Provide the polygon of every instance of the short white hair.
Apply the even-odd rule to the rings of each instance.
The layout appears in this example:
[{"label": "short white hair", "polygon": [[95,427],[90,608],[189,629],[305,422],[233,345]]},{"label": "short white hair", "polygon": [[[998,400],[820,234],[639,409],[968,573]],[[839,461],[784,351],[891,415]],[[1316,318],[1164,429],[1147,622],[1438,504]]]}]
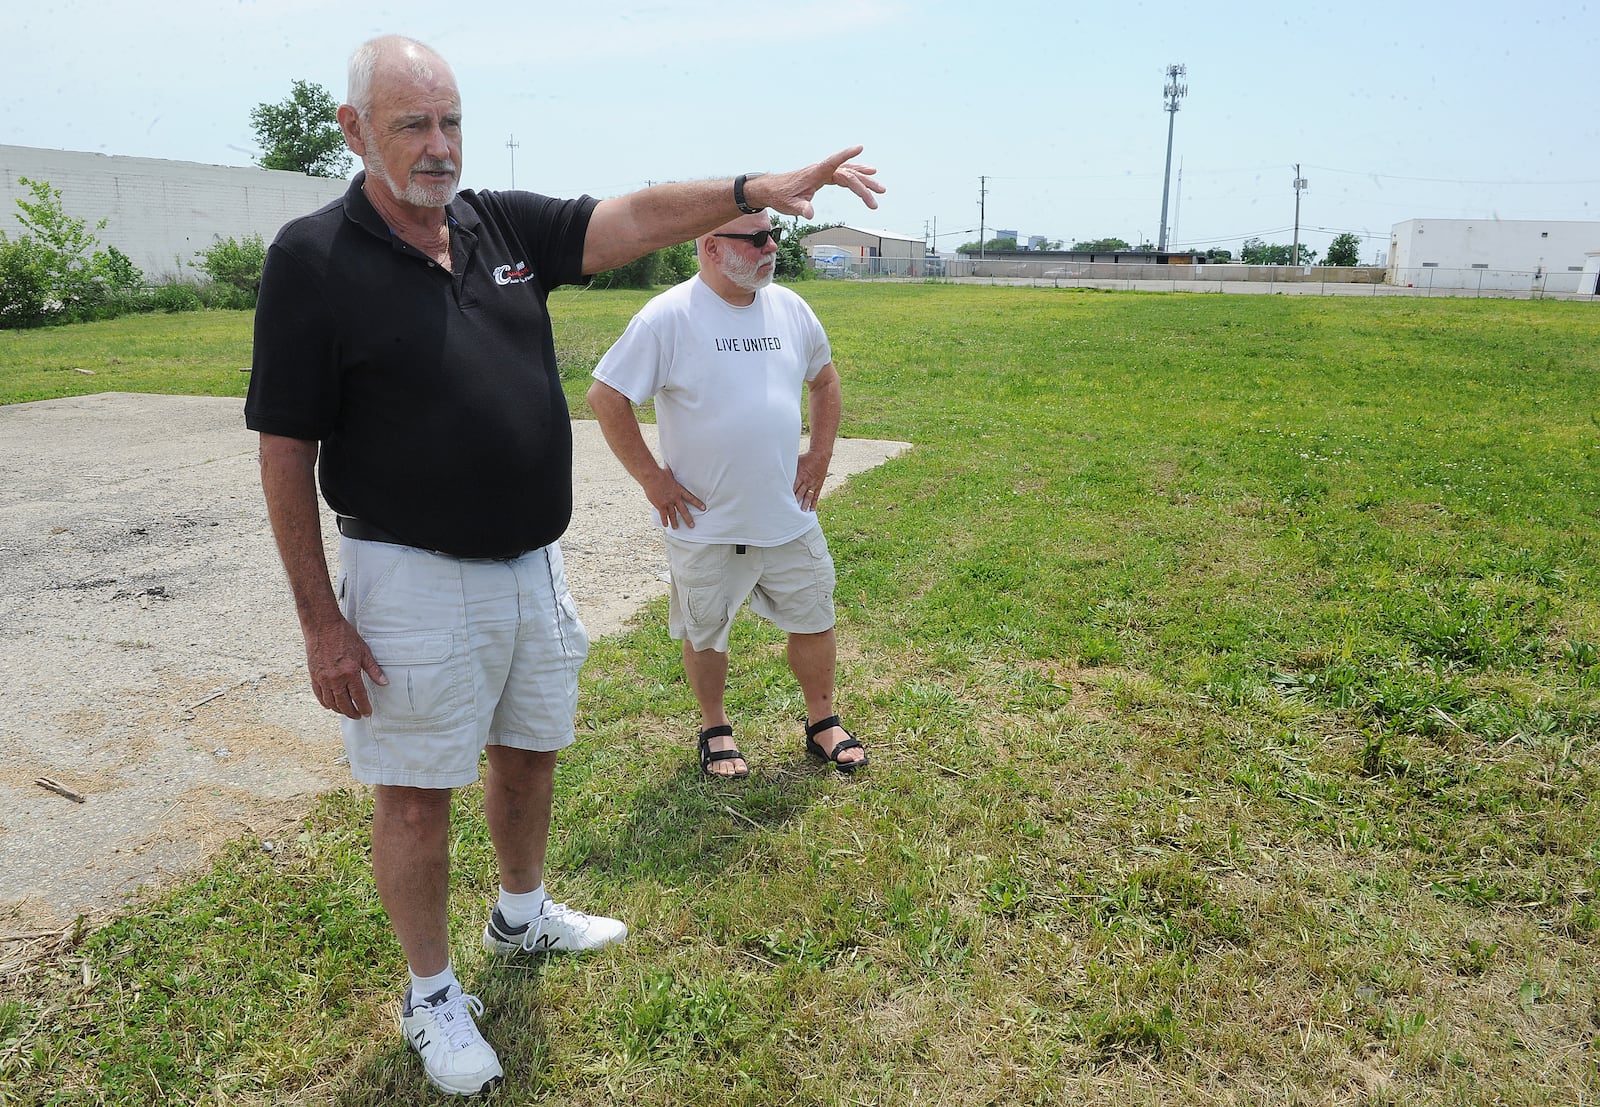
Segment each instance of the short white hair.
[{"label": "short white hair", "polygon": [[422,80],[430,80],[434,75],[436,65],[449,68],[437,51],[420,41],[400,35],[385,35],[368,40],[355,50],[350,59],[348,68],[347,101],[362,117],[368,116],[371,106],[371,92],[374,76],[380,62],[391,57],[405,65],[413,77]]}]

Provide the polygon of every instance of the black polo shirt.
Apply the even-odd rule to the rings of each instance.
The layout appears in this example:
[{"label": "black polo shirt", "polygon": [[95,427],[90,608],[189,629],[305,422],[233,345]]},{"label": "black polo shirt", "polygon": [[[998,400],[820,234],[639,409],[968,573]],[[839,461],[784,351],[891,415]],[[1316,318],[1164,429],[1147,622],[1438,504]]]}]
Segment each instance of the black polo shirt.
[{"label": "black polo shirt", "polygon": [[413,545],[466,557],[494,556],[545,545],[561,536],[570,521],[572,445],[568,410],[558,377],[546,296],[553,287],[582,280],[583,242],[596,199],[557,200],[525,192],[462,192],[446,209],[451,223],[452,273],[391,233],[362,190],[361,173],[342,199],[284,226],[268,251],[256,315],[253,368],[245,412],[251,430],[321,443],[319,473],[322,492],[333,511],[361,519]]}]

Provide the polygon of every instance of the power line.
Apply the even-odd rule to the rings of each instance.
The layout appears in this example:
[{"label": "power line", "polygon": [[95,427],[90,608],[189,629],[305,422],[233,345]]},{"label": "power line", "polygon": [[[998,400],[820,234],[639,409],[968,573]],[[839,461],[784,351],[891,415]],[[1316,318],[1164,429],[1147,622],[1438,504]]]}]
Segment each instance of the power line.
[{"label": "power line", "polygon": [[1554,186],[1572,186],[1600,184],[1600,180],[1575,180],[1567,181],[1514,179],[1502,180],[1405,176],[1374,171],[1345,169],[1332,167],[1310,166],[1319,170],[1378,179],[1432,183],[1475,185]]}]

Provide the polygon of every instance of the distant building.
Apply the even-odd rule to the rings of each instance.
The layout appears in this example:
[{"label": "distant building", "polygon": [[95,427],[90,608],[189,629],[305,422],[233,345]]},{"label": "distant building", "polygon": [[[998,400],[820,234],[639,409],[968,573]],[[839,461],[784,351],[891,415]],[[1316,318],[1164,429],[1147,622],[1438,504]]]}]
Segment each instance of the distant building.
[{"label": "distant building", "polygon": [[1580,278],[1578,291],[1583,294],[1600,296],[1600,250],[1586,252],[1586,260]]},{"label": "distant building", "polygon": [[210,165],[190,162],[0,145],[0,229],[14,237],[22,231],[15,199],[31,199],[31,192],[18,182],[21,177],[43,182],[60,191],[63,213],[86,222],[90,230],[104,218],[107,226],[95,233],[101,245],[119,248],[151,281],[195,275],[190,266],[198,254],[225,238],[240,240],[259,233],[269,243],[286,221],[314,210],[345,193],[349,180],[313,177],[291,172]]},{"label": "distant building", "polygon": [[1413,219],[1394,225],[1390,240],[1388,279],[1390,284],[1503,290],[1594,293],[1593,283],[1582,288],[1588,253],[1600,250],[1600,221]]},{"label": "distant building", "polygon": [[814,258],[819,257],[818,248],[827,247],[826,254],[834,265],[841,265],[867,273],[924,276],[926,248],[923,240],[889,231],[846,226],[838,226],[816,231],[800,240]]}]

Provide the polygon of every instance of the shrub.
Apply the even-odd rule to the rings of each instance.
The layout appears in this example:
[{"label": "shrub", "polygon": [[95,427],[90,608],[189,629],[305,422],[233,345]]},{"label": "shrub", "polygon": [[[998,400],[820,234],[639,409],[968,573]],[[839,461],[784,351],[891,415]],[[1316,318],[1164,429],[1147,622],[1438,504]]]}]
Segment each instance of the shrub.
[{"label": "shrub", "polygon": [[809,228],[803,232],[796,218],[785,227],[786,237],[780,242],[775,271],[778,278],[789,281],[814,279],[817,275],[802,241],[803,234],[810,233]]},{"label": "shrub", "polygon": [[694,276],[699,270],[697,257],[694,241],[689,241],[661,250],[662,260],[659,276],[664,283],[675,284]]},{"label": "shrub", "polygon": [[623,266],[597,274],[592,278],[591,287],[598,289],[648,289],[657,286],[662,266],[662,251],[653,251]]},{"label": "shrub", "polygon": [[205,251],[197,251],[196,256],[202,260],[191,264],[205,272],[214,286],[213,306],[248,309],[255,306],[262,278],[266,249],[262,236],[257,233],[239,241],[231,237],[218,241]]},{"label": "shrub", "polygon": [[172,283],[155,287],[150,291],[149,300],[153,310],[165,313],[174,313],[201,310],[205,305],[198,290],[191,284]]},{"label": "shrub", "polygon": [[49,273],[42,250],[34,239],[26,237],[10,241],[0,231],[0,327],[17,328],[36,326],[46,321],[49,315],[50,285]]}]

